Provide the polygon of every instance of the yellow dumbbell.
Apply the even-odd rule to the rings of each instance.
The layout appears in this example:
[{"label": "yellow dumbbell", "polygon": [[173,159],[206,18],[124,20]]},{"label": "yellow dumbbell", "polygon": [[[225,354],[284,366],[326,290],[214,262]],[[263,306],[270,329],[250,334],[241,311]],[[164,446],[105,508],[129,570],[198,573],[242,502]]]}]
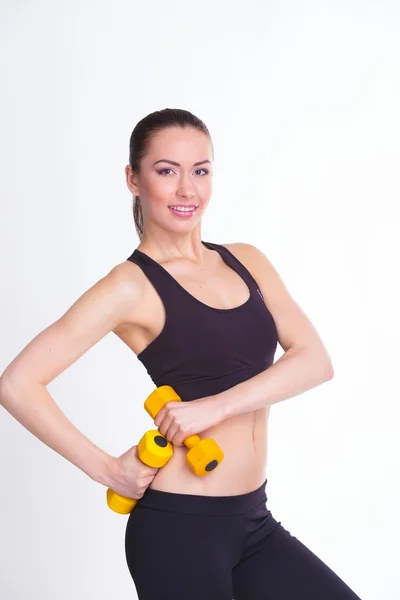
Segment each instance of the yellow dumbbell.
[{"label": "yellow dumbbell", "polygon": [[[194,473],[199,476],[204,476],[211,472],[220,464],[224,457],[224,453],[215,441],[211,438],[200,439],[199,435],[191,435],[183,442],[189,450],[186,456],[186,461]],[[144,407],[150,416],[154,419],[163,406],[168,402],[172,401],[176,402],[182,400],[171,386],[165,385],[157,388],[152,392],[144,403]]]},{"label": "yellow dumbbell", "polygon": [[[142,437],[138,444],[138,455],[141,461],[148,466],[159,468],[163,467],[169,460],[173,453],[173,445],[157,430],[149,430]],[[112,510],[120,514],[129,514],[134,508],[139,499],[129,498],[121,495],[108,488],[107,491],[107,504]]]},{"label": "yellow dumbbell", "polygon": [[[138,444],[138,455],[140,460],[148,466],[156,468],[161,468],[169,461],[173,454],[173,445],[157,430],[149,430],[143,436]],[[107,504],[112,510],[120,514],[128,514],[133,510],[139,499],[129,498],[118,494],[109,488],[107,491]],[[147,400],[147,406],[151,407],[154,402],[153,410],[156,414],[161,408],[160,402],[154,397],[149,396]],[[169,400],[165,396],[165,402]]]},{"label": "yellow dumbbell", "polygon": [[[191,435],[183,442],[189,450],[186,456],[186,462],[197,476],[204,476],[214,470],[223,459],[224,454],[216,442],[210,438],[201,439],[196,435]],[[157,430],[150,430],[144,434],[138,445],[138,452],[140,460],[149,466],[159,468],[165,465],[173,455],[173,445]],[[150,394],[144,404],[144,408],[153,419],[167,402],[174,401],[182,401],[171,386],[165,385],[157,388]],[[107,494],[107,504],[114,511],[121,514],[129,514],[134,508],[139,499],[128,498],[108,489]]]}]

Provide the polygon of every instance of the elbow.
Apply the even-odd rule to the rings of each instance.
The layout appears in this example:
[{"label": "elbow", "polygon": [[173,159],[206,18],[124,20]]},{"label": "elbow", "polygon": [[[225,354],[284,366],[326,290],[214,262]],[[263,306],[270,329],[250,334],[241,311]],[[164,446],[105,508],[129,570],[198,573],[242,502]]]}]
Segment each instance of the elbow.
[{"label": "elbow", "polygon": [[11,381],[11,379],[3,374],[0,378],[0,405],[3,405],[5,407],[7,400],[8,399],[13,395],[13,391],[14,387],[15,387]]},{"label": "elbow", "polygon": [[322,382],[330,380],[334,377],[334,369],[330,355],[326,352],[325,348],[321,348],[321,344],[317,347],[308,345],[309,346],[293,346],[286,352],[295,354],[299,353],[304,357],[306,362],[310,369],[316,376]]},{"label": "elbow", "polygon": [[0,378],[0,407],[1,405],[5,408],[13,402],[15,398],[21,394],[21,390],[24,390],[28,387],[25,383],[23,384],[20,379],[16,379],[15,375],[3,374]]},{"label": "elbow", "polygon": [[334,377],[334,369],[331,357],[326,351],[325,349],[320,347],[316,348],[312,348],[308,347],[305,351],[311,364],[313,365],[314,370],[318,372],[322,382],[330,380]]},{"label": "elbow", "polygon": [[334,376],[334,370],[331,358],[327,355],[326,359],[323,364],[323,372],[324,380],[326,381],[331,380]]},{"label": "elbow", "polygon": [[309,348],[310,356],[312,356],[315,364],[319,364],[319,371],[321,374],[322,380],[325,381],[331,380],[334,376],[334,369],[331,357],[322,343],[319,340],[317,345]]}]

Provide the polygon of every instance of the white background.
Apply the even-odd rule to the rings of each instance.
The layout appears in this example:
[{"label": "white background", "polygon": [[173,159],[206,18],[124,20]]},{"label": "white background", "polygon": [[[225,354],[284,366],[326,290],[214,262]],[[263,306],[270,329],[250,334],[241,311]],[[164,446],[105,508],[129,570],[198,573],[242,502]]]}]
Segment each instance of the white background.
[{"label": "white background", "polygon": [[[203,120],[211,132],[215,150],[214,192],[202,226],[202,239],[219,243],[250,242],[264,251],[319,332],[333,360],[336,377],[321,386],[272,407],[269,432],[268,503],[275,516],[346,581],[363,600],[396,600],[400,595],[398,562],[399,518],[399,266],[400,9],[396,1],[214,2],[157,1],[149,3],[72,0],[65,2],[2,0],[0,4],[1,66],[1,221],[0,372],[38,332],[60,317],[77,298],[138,246],[131,213],[132,197],[125,183],[129,138],[136,122],[149,113],[167,107],[188,109]],[[115,514],[106,507],[105,488],[43,444],[2,409],[0,413],[0,597],[5,600],[36,599],[78,600],[137,597],[123,554],[126,517]],[[155,388],[141,363],[116,337],[110,334],[49,385],[49,391],[65,413],[86,436],[115,457],[136,443],[153,422],[143,409],[143,400]]]}]

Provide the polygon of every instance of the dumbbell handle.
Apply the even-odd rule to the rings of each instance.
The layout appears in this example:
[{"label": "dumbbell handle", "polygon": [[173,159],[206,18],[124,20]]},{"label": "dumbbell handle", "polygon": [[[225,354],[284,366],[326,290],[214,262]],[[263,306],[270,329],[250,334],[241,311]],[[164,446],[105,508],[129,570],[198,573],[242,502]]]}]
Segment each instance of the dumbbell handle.
[{"label": "dumbbell handle", "polygon": [[197,435],[191,435],[183,441],[184,445],[190,450],[191,449],[201,441],[201,438]]}]

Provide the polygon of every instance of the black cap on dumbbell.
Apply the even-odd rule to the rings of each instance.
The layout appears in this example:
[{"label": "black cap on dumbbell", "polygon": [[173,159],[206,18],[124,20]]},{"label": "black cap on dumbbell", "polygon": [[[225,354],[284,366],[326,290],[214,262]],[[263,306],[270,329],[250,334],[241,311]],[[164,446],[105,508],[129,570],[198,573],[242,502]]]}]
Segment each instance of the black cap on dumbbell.
[{"label": "black cap on dumbbell", "polygon": [[217,467],[218,463],[218,461],[216,460],[214,460],[212,461],[206,465],[205,469],[208,473],[209,472],[213,470]]},{"label": "black cap on dumbbell", "polygon": [[154,439],[155,444],[162,448],[167,446],[168,442],[168,441],[165,437],[158,435],[156,435]]}]

